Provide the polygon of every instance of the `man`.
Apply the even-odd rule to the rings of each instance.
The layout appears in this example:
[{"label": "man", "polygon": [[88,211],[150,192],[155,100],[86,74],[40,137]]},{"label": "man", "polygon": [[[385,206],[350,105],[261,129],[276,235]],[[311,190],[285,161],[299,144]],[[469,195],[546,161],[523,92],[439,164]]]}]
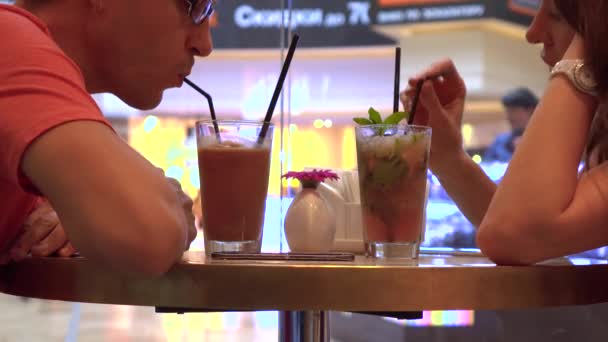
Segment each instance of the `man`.
[{"label": "man", "polygon": [[524,131],[532,114],[538,103],[538,99],[530,89],[522,87],[512,90],[502,97],[502,103],[507,115],[507,119],[511,128],[510,132],[503,133],[497,136],[492,144],[489,146],[484,155],[483,160],[489,162],[493,161],[506,162],[510,161],[516,146]]},{"label": "man", "polygon": [[185,199],[178,184],[167,180],[162,173],[120,139],[104,118],[89,93],[110,92],[137,109],[150,109],[158,105],[165,89],[179,86],[190,72],[195,56],[208,56],[212,49],[208,18],[212,11],[212,0],[17,0],[14,6],[0,5],[0,32],[11,38],[0,40],[0,139],[0,242],[3,261],[21,259],[43,236],[36,232],[41,215],[25,220],[48,201],[61,222],[49,234],[64,235],[84,256],[122,271],[156,275],[164,273],[179,259],[196,234],[192,220],[190,199]]}]

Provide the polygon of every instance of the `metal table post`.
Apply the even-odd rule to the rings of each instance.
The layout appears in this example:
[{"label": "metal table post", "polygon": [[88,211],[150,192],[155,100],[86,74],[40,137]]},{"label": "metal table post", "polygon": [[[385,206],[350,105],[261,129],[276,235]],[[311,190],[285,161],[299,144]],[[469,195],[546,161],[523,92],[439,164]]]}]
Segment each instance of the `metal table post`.
[{"label": "metal table post", "polygon": [[329,312],[316,310],[314,311],[279,311],[279,342],[330,342],[329,321]]}]

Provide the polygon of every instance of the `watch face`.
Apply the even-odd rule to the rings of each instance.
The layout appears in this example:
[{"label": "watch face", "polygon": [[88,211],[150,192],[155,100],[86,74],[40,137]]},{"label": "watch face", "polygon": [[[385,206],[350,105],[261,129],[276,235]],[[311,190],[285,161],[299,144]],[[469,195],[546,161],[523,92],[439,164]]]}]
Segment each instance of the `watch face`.
[{"label": "watch face", "polygon": [[594,90],[597,84],[596,83],[592,73],[589,67],[581,63],[575,70],[574,75],[576,79],[580,86],[588,90]]}]

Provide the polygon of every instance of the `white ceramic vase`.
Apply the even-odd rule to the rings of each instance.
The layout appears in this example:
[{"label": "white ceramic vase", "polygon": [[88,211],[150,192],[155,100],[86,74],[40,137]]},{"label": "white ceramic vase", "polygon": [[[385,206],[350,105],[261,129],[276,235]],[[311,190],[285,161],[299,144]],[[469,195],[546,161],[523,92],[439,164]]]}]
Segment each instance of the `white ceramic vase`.
[{"label": "white ceramic vase", "polygon": [[288,210],[285,218],[284,227],[285,234],[289,247],[292,252],[297,252],[320,253],[330,252],[333,246],[336,230],[335,217],[332,209],[325,200],[316,190],[316,188],[308,187],[304,187],[295,197]]}]

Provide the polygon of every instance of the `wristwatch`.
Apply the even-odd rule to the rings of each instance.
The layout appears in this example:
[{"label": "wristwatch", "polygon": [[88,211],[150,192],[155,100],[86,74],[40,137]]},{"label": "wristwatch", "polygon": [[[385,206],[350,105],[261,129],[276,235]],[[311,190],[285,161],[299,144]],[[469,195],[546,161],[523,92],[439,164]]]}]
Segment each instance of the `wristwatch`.
[{"label": "wristwatch", "polygon": [[588,65],[586,65],[582,59],[574,59],[570,60],[566,59],[567,60],[562,60],[555,64],[551,71],[551,78],[562,74],[567,77],[576,89],[586,94],[593,96],[597,96],[597,83]]}]

